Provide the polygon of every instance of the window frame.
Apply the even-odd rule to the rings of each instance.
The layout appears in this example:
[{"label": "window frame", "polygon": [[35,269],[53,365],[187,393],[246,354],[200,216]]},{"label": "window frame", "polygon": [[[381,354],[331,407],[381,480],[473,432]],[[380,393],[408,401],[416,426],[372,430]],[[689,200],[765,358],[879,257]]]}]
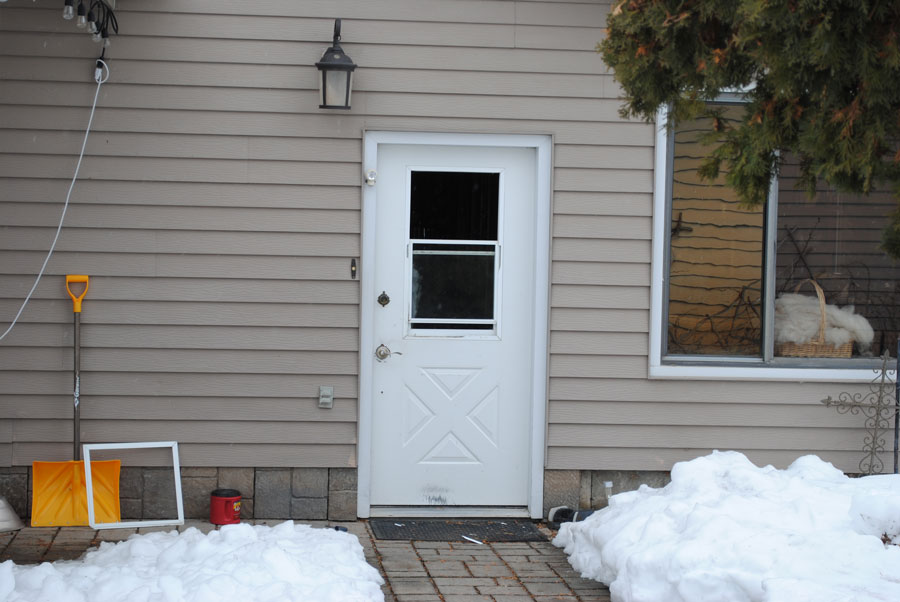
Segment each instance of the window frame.
[{"label": "window frame", "polygon": [[[772,317],[774,305],[775,237],[770,234],[777,228],[777,207],[778,185],[777,178],[773,178],[766,207],[764,245],[765,249],[763,299],[763,357],[664,356],[668,317],[667,299],[668,267],[670,256],[670,201],[672,193],[674,140],[666,125],[668,120],[668,107],[664,106],[658,111],[655,125],[654,176],[651,266],[651,283],[649,349],[649,379],[813,381],[818,382],[870,382],[881,363],[879,358],[830,359],[826,358],[777,358],[773,356],[774,324]],[[723,94],[716,102],[729,103],[742,103],[739,93]]]}]

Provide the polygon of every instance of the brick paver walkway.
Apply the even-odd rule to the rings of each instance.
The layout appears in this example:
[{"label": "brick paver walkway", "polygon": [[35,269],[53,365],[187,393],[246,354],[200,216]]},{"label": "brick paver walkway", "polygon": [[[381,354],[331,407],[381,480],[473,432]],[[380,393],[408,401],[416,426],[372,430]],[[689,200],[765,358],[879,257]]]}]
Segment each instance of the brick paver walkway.
[{"label": "brick paver walkway", "polygon": [[[600,583],[580,578],[568,563],[565,554],[548,542],[476,544],[472,543],[375,540],[367,521],[326,524],[344,526],[358,537],[364,548],[367,561],[380,570],[386,582],[383,588],[386,602],[543,602],[558,601],[581,602],[610,602],[609,590]],[[11,559],[18,564],[77,559],[89,548],[106,541],[121,541],[138,531],[134,529],[94,530],[86,527],[40,528],[29,527],[18,532],[0,533],[0,561]],[[207,532],[216,527],[204,521],[187,521],[179,530],[195,527]],[[171,527],[143,529],[139,531],[171,530]],[[326,526],[325,522],[310,522],[314,526]],[[248,521],[275,524],[282,521]]]}]

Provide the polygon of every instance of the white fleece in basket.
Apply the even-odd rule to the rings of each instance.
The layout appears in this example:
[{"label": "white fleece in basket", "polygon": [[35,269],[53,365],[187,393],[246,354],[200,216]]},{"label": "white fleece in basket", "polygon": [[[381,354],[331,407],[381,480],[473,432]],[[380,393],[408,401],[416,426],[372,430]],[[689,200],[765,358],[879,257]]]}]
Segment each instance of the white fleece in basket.
[{"label": "white fleece in basket", "polygon": [[[798,344],[809,343],[818,336],[818,330],[821,317],[819,303],[816,297],[793,293],[785,293],[775,300],[775,343],[792,342]],[[865,316],[855,314],[853,306],[839,307],[835,305],[826,304],[825,343],[838,346],[855,340],[861,351],[866,351],[874,339],[874,331]]]}]

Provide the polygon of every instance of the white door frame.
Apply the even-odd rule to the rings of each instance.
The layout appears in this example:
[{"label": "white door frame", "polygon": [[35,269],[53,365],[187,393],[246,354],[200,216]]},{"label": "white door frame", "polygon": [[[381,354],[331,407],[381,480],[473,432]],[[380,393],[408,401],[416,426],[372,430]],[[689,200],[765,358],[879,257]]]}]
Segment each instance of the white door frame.
[{"label": "white door frame", "polygon": [[550,258],[551,176],[551,137],[538,135],[462,134],[447,133],[364,131],[363,161],[361,291],[359,418],[358,423],[358,482],[357,513],[360,518],[369,518],[372,462],[372,393],[373,380],[371,354],[375,348],[373,335],[374,317],[375,282],[369,266],[374,266],[376,201],[375,186],[366,184],[367,173],[376,170],[379,144],[408,145],[480,146],[531,148],[536,150],[536,225],[534,289],[534,327],[533,338],[530,461],[530,476],[528,510],[532,518],[541,518],[543,509],[543,476],[547,407],[547,368]]}]

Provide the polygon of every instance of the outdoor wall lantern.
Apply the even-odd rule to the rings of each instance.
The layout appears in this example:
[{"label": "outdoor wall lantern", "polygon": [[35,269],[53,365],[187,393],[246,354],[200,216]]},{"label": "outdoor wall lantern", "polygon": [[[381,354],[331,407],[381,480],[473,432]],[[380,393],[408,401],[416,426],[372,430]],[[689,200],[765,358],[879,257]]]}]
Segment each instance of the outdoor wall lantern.
[{"label": "outdoor wall lantern", "polygon": [[336,19],[334,26],[334,36],[332,46],[327,49],[316,66],[320,72],[320,104],[318,108],[350,110],[350,105],[352,74],[356,66],[344,52],[340,46],[341,19]]}]

